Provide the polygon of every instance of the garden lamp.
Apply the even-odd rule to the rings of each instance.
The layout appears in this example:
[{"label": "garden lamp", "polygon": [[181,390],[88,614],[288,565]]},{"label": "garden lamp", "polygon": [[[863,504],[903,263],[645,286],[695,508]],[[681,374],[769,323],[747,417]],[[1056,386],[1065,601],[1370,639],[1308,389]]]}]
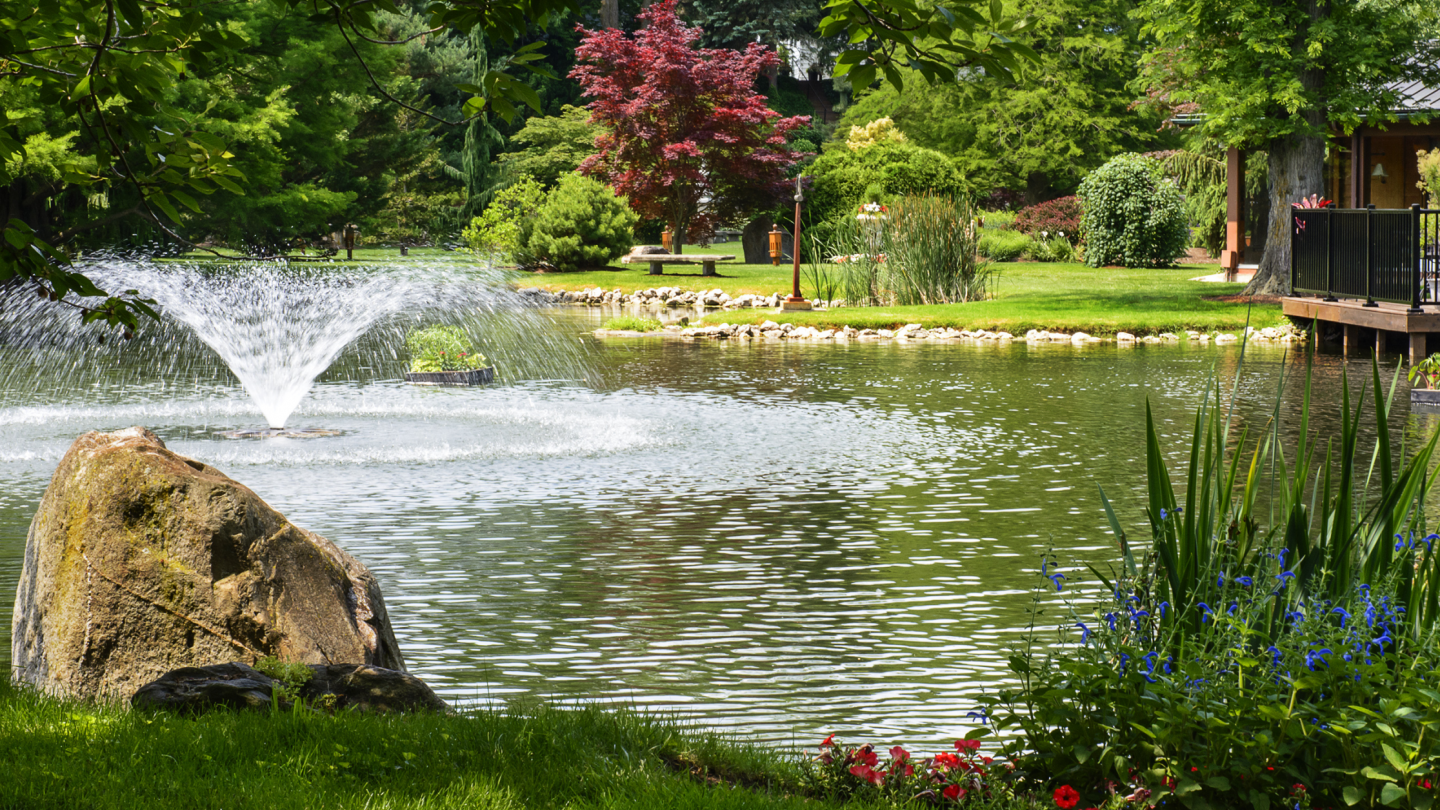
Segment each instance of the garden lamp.
[{"label": "garden lamp", "polygon": [[1388,174],[1383,163],[1377,163],[1373,171],[1371,176],[1380,180],[1382,184],[1385,184],[1388,178]]},{"label": "garden lamp", "polygon": [[782,255],[782,233],[778,225],[774,225],[769,233],[769,254],[772,259],[772,266],[777,266]]},{"label": "garden lamp", "polygon": [[796,180],[794,241],[792,251],[793,257],[793,281],[792,294],[781,303],[781,310],[807,310],[811,308],[810,303],[802,297],[800,289],[800,250],[802,230],[801,222],[802,218],[803,189],[801,177],[797,176]]},{"label": "garden lamp", "polygon": [[671,252],[673,241],[672,231],[670,226],[668,224],[662,233],[662,245],[664,250],[667,254]]}]

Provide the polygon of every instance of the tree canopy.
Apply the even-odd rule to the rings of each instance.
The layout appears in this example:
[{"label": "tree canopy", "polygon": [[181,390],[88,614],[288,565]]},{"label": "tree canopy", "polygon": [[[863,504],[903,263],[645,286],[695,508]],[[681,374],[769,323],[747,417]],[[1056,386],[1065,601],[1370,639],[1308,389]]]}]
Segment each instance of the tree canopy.
[{"label": "tree canopy", "polygon": [[1435,22],[1440,9],[1427,0],[1387,0],[1383,2],[1342,2],[1313,0],[1144,0],[1139,8],[1144,34],[1155,41],[1142,60],[1142,78],[1150,103],[1167,112],[1200,113],[1199,133],[1231,146],[1267,149],[1271,195],[1270,231],[1260,269],[1249,289],[1253,292],[1288,292],[1289,241],[1284,235],[1290,204],[1305,196],[1323,191],[1322,171],[1327,133],[1334,127],[1348,132],[1363,122],[1378,126],[1393,120],[1400,100],[1395,84],[1404,79],[1440,83],[1440,49]]},{"label": "tree canopy", "polygon": [[639,16],[646,25],[630,37],[615,29],[588,32],[577,51],[577,65],[572,73],[589,99],[590,121],[603,129],[595,144],[599,152],[582,163],[580,171],[605,180],[644,217],[661,220],[674,226],[677,252],[686,239],[704,239],[719,225],[771,206],[785,194],[788,170],[801,156],[788,146],[786,135],[808,123],[808,117],[783,117],[766,106],[764,97],[754,90],[755,78],[777,59],[774,51],[752,42],[745,51],[698,48],[700,31],[679,21],[675,0],[661,0]]}]

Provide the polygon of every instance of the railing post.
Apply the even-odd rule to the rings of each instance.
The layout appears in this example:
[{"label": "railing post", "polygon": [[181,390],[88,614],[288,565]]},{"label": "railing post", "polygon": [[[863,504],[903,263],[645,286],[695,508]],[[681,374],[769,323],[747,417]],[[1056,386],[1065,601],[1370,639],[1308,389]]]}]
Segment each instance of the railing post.
[{"label": "railing post", "polygon": [[1295,293],[1296,282],[1297,280],[1295,272],[1296,262],[1295,236],[1300,224],[1299,220],[1300,216],[1300,210],[1290,205],[1290,230],[1287,236],[1290,240],[1290,293]]},{"label": "railing post", "polygon": [[1373,277],[1374,269],[1373,254],[1374,250],[1373,239],[1373,213],[1375,209],[1374,203],[1366,206],[1366,247],[1365,272],[1366,302],[1361,306],[1366,307],[1377,307],[1378,303],[1373,298]]},{"label": "railing post", "polygon": [[1326,206],[1326,218],[1327,243],[1326,252],[1326,296],[1322,299],[1327,302],[1334,302],[1338,300],[1333,293],[1334,281],[1334,251],[1335,247],[1334,220],[1336,206],[1333,202]]},{"label": "railing post", "polygon": [[1420,254],[1420,230],[1421,218],[1420,213],[1421,205],[1412,203],[1411,211],[1410,246],[1411,270],[1412,301],[1408,313],[1413,314],[1423,313],[1421,306],[1421,286],[1423,282],[1422,265]]}]

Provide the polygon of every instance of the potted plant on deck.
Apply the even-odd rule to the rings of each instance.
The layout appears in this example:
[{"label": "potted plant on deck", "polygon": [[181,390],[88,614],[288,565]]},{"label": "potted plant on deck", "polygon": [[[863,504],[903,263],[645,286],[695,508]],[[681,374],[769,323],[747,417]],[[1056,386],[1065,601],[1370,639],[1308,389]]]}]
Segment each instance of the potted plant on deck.
[{"label": "potted plant on deck", "polygon": [[436,325],[412,332],[407,336],[406,345],[411,355],[411,367],[405,378],[407,382],[425,385],[467,386],[493,382],[494,370],[485,356],[474,349],[465,331],[453,326]]},{"label": "potted plant on deck", "polygon": [[[1440,354],[1432,354],[1424,360],[1413,365],[1409,371],[1408,378],[1413,387],[1411,391],[1411,404],[1420,404],[1440,406]],[[1422,382],[1425,387],[1417,387]]]}]

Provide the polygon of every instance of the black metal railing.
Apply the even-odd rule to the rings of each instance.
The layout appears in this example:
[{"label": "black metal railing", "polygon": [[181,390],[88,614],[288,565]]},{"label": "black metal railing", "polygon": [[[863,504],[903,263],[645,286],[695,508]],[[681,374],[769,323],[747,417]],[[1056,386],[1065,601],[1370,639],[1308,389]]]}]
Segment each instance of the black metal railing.
[{"label": "black metal railing", "polygon": [[1418,310],[1424,303],[1440,304],[1440,224],[1440,211],[1413,206],[1408,209],[1337,209],[1333,207],[1316,209],[1292,208],[1291,229],[1291,281],[1294,292],[1322,295],[1331,301],[1340,298],[1363,298],[1369,306],[1378,301],[1405,303]]}]

